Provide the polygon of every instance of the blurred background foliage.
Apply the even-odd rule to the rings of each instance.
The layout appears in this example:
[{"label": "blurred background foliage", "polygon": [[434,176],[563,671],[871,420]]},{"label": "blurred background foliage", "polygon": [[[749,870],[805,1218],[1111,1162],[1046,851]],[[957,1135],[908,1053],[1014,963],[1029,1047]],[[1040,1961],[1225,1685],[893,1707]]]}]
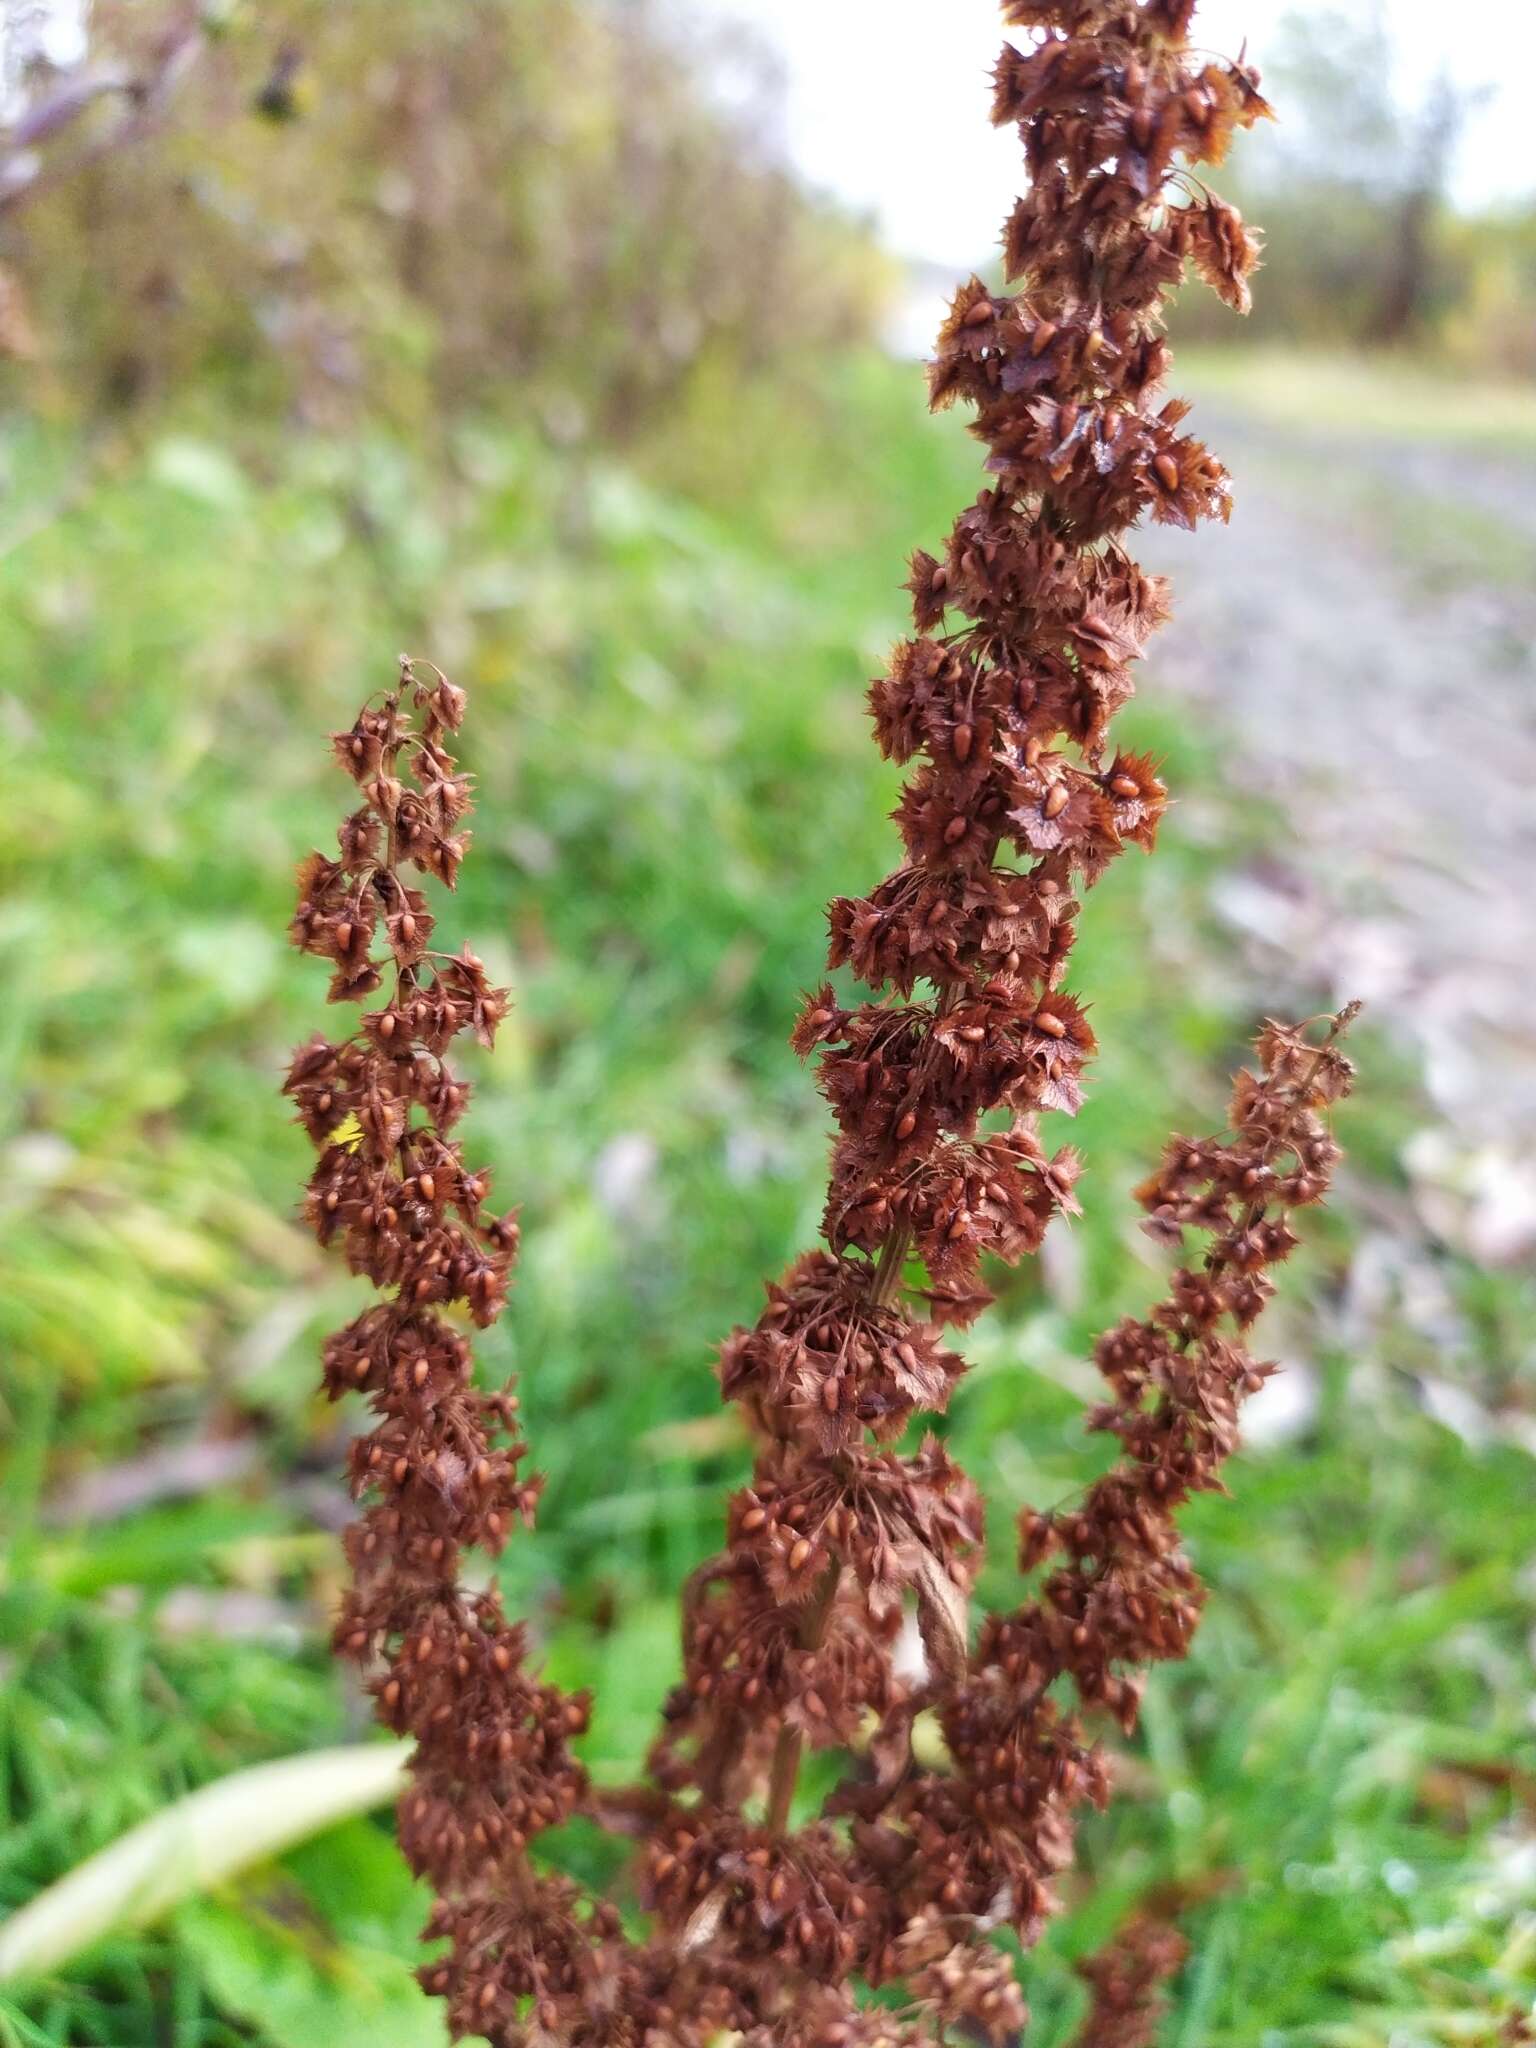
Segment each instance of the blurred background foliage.
[{"label": "blurred background foliage", "polygon": [[[1491,89],[1455,83],[1443,67],[1417,96],[1405,98],[1398,83],[1399,55],[1382,16],[1323,7],[1286,16],[1266,67],[1266,89],[1284,116],[1255,137],[1217,182],[1266,232],[1264,287],[1256,296],[1253,325],[1261,338],[1296,345],[1366,345],[1431,354],[1457,370],[1525,377],[1536,375],[1536,205],[1505,203],[1474,215],[1453,208],[1448,197],[1465,133]],[[1189,294],[1175,319],[1179,330],[1214,342],[1231,340],[1219,308]]]},{"label": "blurred background foliage", "polygon": [[[196,14],[120,4],[95,10],[96,66],[120,68],[129,81],[125,113],[94,107],[49,140],[36,175],[13,190],[26,225],[10,252],[15,291],[39,337],[35,401],[52,409],[120,409],[196,389],[262,415],[333,427],[361,414],[414,431],[461,405],[508,404],[558,438],[626,439],[706,371],[745,376],[796,351],[849,343],[871,333],[890,265],[852,225],[813,203],[754,140],[753,98],[771,92],[771,73],[732,47],[738,106],[728,121],[700,82],[729,41],[668,34],[651,0],[605,9],[581,0],[349,0],[286,0]],[[114,127],[137,120],[149,146],[115,144]]]},{"label": "blurred background foliage", "polygon": [[[7,344],[0,503],[0,1388],[7,1440],[0,1602],[3,1911],[195,1784],[369,1730],[323,1642],[338,1571],[345,1418],[315,1398],[317,1343],[358,1299],[292,1224],[308,1150],[274,1092],[286,1049],[323,1019],[316,976],[283,946],[293,864],[344,802],[323,741],[410,646],[470,685],[478,839],[450,918],[516,992],[496,1054],[476,1061],[472,1148],[525,1210],[527,1252],[513,1310],[483,1346],[487,1374],[518,1370],[547,1501],[502,1573],[562,1680],[597,1685],[594,1772],[632,1766],[675,1664],[675,1588],[717,1539],[724,1495],[750,1455],[717,1404],[710,1349],[817,1226],[825,1118],[785,1043],[799,989],[820,973],[823,902],[889,866],[894,779],[869,746],[860,688],[903,625],[898,564],[975,490],[974,451],[957,422],[923,417],[919,374],[875,346],[903,278],[859,226],[802,192],[762,144],[751,92],[715,90],[712,53],[656,8],[580,0],[306,1],[208,14],[101,0],[85,67],[25,78],[0,161],[0,322]],[[1180,1884],[1196,1944],[1165,2042],[1404,2048],[1500,2041],[1536,1985],[1536,1746],[1531,1725],[1533,1304],[1518,1200],[1423,1168],[1452,1141],[1417,1043],[1387,1005],[1364,1039],[1349,1188],[1299,1260],[1269,1335],[1295,1394],[1189,1531],[1215,1595],[1194,1661],[1156,1677],[1115,1810],[1090,1826],[1066,1913],[1032,1967],[1033,2048],[1059,2048],[1082,2004],[1069,1964],[1151,1885]],[[1308,430],[1330,421],[1329,477],[1381,580],[1497,608],[1526,566],[1536,407],[1499,378],[1528,370],[1535,220],[1468,221],[1443,202],[1445,155],[1468,108],[1376,98],[1336,27],[1312,22],[1274,85],[1299,115],[1237,174],[1271,241],[1255,327],[1189,352],[1190,378],[1256,506],[1313,503]],[[997,1513],[988,1596],[1008,1600],[1010,1506],[1059,1501],[1094,1465],[1080,1426],[1092,1333],[1155,1293],[1162,1260],[1132,1228],[1128,1190],[1169,1130],[1217,1115],[1227,1071],[1266,1009],[1331,1000],[1335,962],[1263,927],[1253,905],[1303,888],[1284,864],[1331,799],[1288,812],[1243,760],[1243,694],[1192,715],[1154,668],[1129,728],[1164,757],[1181,801],[1156,862],[1122,863],[1089,903],[1076,975],[1105,1049],[1075,1137],[1091,1164],[1088,1217],[1005,1288],[948,1431]],[[379,1816],[356,1818],[40,1978],[0,1985],[0,2042],[31,2048],[414,2048],[440,2037],[408,1974],[422,1907]],[[1508,516],[1441,495],[1492,442],[1510,455]],[[1277,647],[1307,594],[1301,557],[1262,564]],[[1415,498],[1386,462],[1441,463]],[[561,1852],[590,1872],[606,1852],[577,1830]],[[1307,778],[1335,739],[1322,729],[1297,742]]]}]

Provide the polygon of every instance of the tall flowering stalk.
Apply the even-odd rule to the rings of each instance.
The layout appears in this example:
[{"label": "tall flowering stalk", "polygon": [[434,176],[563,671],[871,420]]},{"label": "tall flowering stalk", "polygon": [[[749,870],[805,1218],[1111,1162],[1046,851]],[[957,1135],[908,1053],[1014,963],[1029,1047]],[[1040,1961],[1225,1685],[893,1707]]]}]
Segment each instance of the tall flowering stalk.
[{"label": "tall flowering stalk", "polygon": [[308,1187],[307,1216],[319,1240],[388,1295],[328,1340],[323,1363],[328,1395],[365,1394],[374,1424],[350,1446],[351,1488],[367,1503],[345,1538],[354,1581],[334,1632],[338,1653],[368,1666],[379,1718],[416,1745],[399,1819],[403,1850],[440,1899],[428,1934],[449,1937],[448,1957],[422,1973],[429,1988],[448,1997],[455,2031],[467,2034],[524,1999],[575,1987],[573,1893],[560,1879],[536,1873],[525,1855],[530,1838],[571,1815],[586,1785],[568,1744],[587,1724],[587,1704],[529,1676],[523,1628],[508,1622],[494,1590],[470,1591],[461,1574],[465,1551],[499,1554],[517,1518],[530,1522],[539,1485],[523,1477],[514,1392],[476,1390],[462,1317],[484,1328],[500,1313],[518,1243],[517,1217],[488,1208],[489,1173],[468,1167],[452,1133],[470,1096],[444,1055],[466,1033],[489,1047],[507,1004],[472,951],[432,951],[433,915],[411,871],[452,888],[467,844],[468,785],[448,747],[464,713],[465,694],[429,665],[402,660],[398,683],[332,739],[335,755],[363,797],[340,827],[336,857],[314,853],[300,870],[293,942],[332,964],[331,1001],[366,1007],[350,1034],[334,1041],[318,1035],[294,1054],[285,1087],[320,1155]]},{"label": "tall flowering stalk", "polygon": [[[914,766],[896,813],[906,858],[869,896],[832,904],[830,964],[872,993],[848,1003],[829,982],[809,999],[796,1029],[837,1121],[823,1236],[722,1348],[719,1377],[759,1444],[750,1482],[730,1500],[725,1547],[683,1591],[683,1669],[641,1787],[597,1796],[568,1753],[587,1706],[537,1682],[493,1595],[467,1593],[457,1571],[467,1546],[495,1552],[532,1501],[507,1395],[477,1395],[449,1303],[485,1323],[499,1308],[516,1236],[447,1135],[465,1100],[441,1055],[458,1030],[492,1031],[503,1003],[472,956],[428,954],[429,916],[404,867],[453,881],[466,790],[445,749],[463,698],[407,663],[400,686],[336,742],[366,801],[341,829],[341,857],[306,869],[295,937],[334,963],[333,996],[367,1001],[387,961],[393,989],[350,1040],[303,1049],[288,1083],[321,1154],[309,1197],[315,1228],[390,1295],[331,1342],[326,1384],[369,1394],[378,1422],[353,1450],[353,1482],[370,1503],[348,1538],[357,1584],[337,1630],[342,1652],[370,1663],[382,1717],[418,1743],[401,1835],[442,1901],[429,1930],[450,1942],[423,1980],[449,1999],[453,2026],[505,2048],[836,2047],[940,2041],[950,2027],[1002,2044],[1027,2017],[1001,1930],[1027,1949],[1051,1910],[1078,1808],[1110,1788],[1092,1717],[1134,1727],[1147,1665],[1186,1653],[1202,1599],[1173,1522],[1185,1499],[1218,1485],[1241,1399],[1265,1378],[1246,1341],[1293,1240],[1288,1213],[1322,1199],[1337,1152],[1323,1118],[1350,1081],[1335,1018],[1320,1035],[1269,1025],[1219,1138],[1175,1140],[1140,1196],[1158,1238],[1206,1237],[1149,1317],[1111,1330],[1096,1350],[1108,1393],[1090,1425],[1119,1439],[1121,1457],[1069,1510],[1021,1515],[1021,1604],[971,1624],[983,1522],[976,1490],[932,1433],[911,1441],[916,1416],[943,1412],[966,1366],[946,1338],[990,1303],[982,1262],[1036,1252],[1054,1214],[1075,1211],[1076,1155],[1043,1144],[1041,1114],[1077,1110],[1094,1037],[1066,983],[1081,895],[1129,845],[1150,849],[1167,796],[1150,760],[1115,745],[1109,727],[1168,599],[1119,538],[1144,515],[1187,527],[1228,507],[1226,474],[1159,394],[1169,366],[1161,309],[1187,263],[1240,308],[1256,244],[1190,170],[1267,111],[1250,70],[1191,50],[1192,0],[1005,0],[1005,21],[1027,34],[999,60],[994,119],[1019,127],[1031,182],[1004,235],[1011,294],[971,281],[956,297],[931,373],[933,403],[971,402],[990,480],[937,556],[913,557],[914,627],[869,695],[882,751]],[[1085,2045],[1145,2042],[1179,1941],[1152,1914],[1092,1963]],[[580,1809],[639,1843],[628,1921],[528,1860],[529,1839]]]},{"label": "tall flowering stalk", "polygon": [[[966,2023],[1001,2041],[1024,2022],[1011,1969],[985,1936],[1006,1926],[1027,1946],[1039,1934],[1080,1802],[1107,1796],[1106,1767],[1058,1685],[1132,1727],[1145,1663],[1185,1652],[1199,1599],[1170,1517],[1233,1445],[1236,1400],[1262,1377],[1240,1343],[1292,1238],[1275,1210],[1318,1197],[1334,1154],[1316,1110],[1343,1082],[1338,1056],[1275,1031],[1264,1039],[1262,1076],[1242,1083],[1230,1142],[1180,1145],[1153,1190],[1159,1228],[1209,1227],[1215,1242],[1150,1322],[1113,1332],[1099,1351],[1113,1397],[1093,1421],[1123,1438],[1127,1456],[1070,1515],[1024,1517],[1023,1568],[1063,1560],[1019,1611],[987,1621],[972,1652],[966,1607],[981,1557],[976,1491],[934,1436],[905,1456],[894,1450],[919,1410],[943,1411],[965,1366],[943,1337],[987,1306],[983,1257],[1010,1264],[1038,1249],[1053,1214],[1075,1210],[1076,1154],[1042,1145],[1041,1113],[1076,1111],[1094,1041],[1081,1003],[1065,990],[1080,896],[1128,845],[1150,848],[1167,796],[1150,760],[1114,745],[1110,720],[1132,691],[1131,665],[1168,609],[1165,587],[1133,562],[1119,536],[1143,516],[1187,527],[1228,507],[1226,473],[1158,394],[1170,364],[1161,311],[1187,260],[1237,307],[1258,250],[1236,215],[1188,172],[1266,111],[1251,71],[1191,53],[1191,0],[1008,0],[1005,21],[1031,34],[998,62],[993,119],[1019,127],[1031,182],[1004,230],[1009,294],[974,279],[957,294],[930,373],[932,403],[971,402],[991,483],[958,519],[942,555],[913,557],[914,626],[869,695],[885,755],[915,764],[896,813],[907,857],[869,896],[832,904],[830,961],[875,993],[849,1005],[827,983],[808,1001],[797,1030],[838,1123],[823,1233],[721,1355],[723,1391],[744,1406],[763,1445],[751,1482],[731,1504],[728,1548],[689,1589],[684,1681],[671,1702],[655,1772],[688,1810],[655,1833],[647,1880],[662,1921],[686,1943],[700,1920],[772,1988],[800,1972],[776,2040],[866,2038],[839,1984],[905,1979],[918,2026]],[[856,1752],[873,1724],[861,1766],[794,1828],[800,1760],[809,1748]],[[903,1675],[893,1655],[909,1608],[923,1631],[924,1674]],[[920,1763],[911,1734],[920,1712],[937,1716],[945,1763]]]}]

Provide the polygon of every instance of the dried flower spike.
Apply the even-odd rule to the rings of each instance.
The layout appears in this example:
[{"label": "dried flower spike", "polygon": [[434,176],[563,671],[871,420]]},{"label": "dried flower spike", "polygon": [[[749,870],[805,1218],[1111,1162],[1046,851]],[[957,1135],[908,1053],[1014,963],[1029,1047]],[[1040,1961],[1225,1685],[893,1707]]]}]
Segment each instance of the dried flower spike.
[{"label": "dried flower spike", "polygon": [[414,1870],[430,1879],[440,1899],[428,1932],[449,1938],[447,1958],[421,1972],[427,1987],[446,1996],[459,2032],[479,2031],[487,2013],[567,1990],[578,1976],[567,1951],[580,1943],[562,1881],[535,1875],[524,1854],[529,1839],[570,1815],[585,1786],[568,1744],[586,1722],[586,1704],[532,1678],[521,1629],[508,1622],[493,1591],[468,1592],[460,1575],[464,1551],[500,1552],[516,1520],[531,1521],[539,1483],[523,1475],[515,1394],[474,1388],[470,1346],[452,1314],[485,1327],[500,1313],[518,1243],[517,1215],[488,1208],[489,1173],[468,1167],[452,1133],[469,1097],[444,1056],[460,1033],[490,1044],[507,1003],[474,953],[432,950],[433,915],[411,871],[452,887],[465,849],[469,788],[448,747],[465,711],[465,694],[429,665],[402,659],[398,683],[331,742],[363,801],[340,825],[336,856],[314,853],[300,869],[293,942],[332,964],[331,1000],[368,1007],[347,1037],[314,1039],[294,1054],[285,1086],[318,1153],[306,1210],[316,1236],[386,1295],[326,1342],[325,1391],[366,1394],[375,1422],[350,1447],[351,1490],[367,1504],[346,1533],[353,1583],[334,1630],[337,1652],[367,1668],[380,1719],[416,1744],[400,1815],[401,1842]]},{"label": "dried flower spike", "polygon": [[1077,1964],[1077,1972],[1091,1990],[1091,2008],[1075,2040],[1074,2048],[1151,2048],[1165,2004],[1162,1990],[1187,1953],[1187,1944],[1174,1928],[1153,1912],[1138,1912],[1119,1928],[1105,1949]]},{"label": "dried flower spike", "polygon": [[[1071,1516],[1027,1521],[1026,1567],[1065,1554],[1037,1602],[986,1625],[973,1654],[967,1610],[983,1534],[976,1491],[936,1439],[897,1453],[918,1411],[942,1412],[965,1366],[944,1338],[988,1304],[983,1258],[1013,1263],[1038,1249],[1053,1214],[1075,1210],[1076,1154],[1041,1143],[1040,1114],[1077,1110],[1094,1039],[1083,1005],[1064,989],[1081,895],[1129,845],[1151,848],[1167,794],[1151,760],[1114,746],[1109,728],[1168,596],[1128,555],[1119,536],[1144,516],[1188,527],[1228,507],[1226,474],[1158,393],[1170,365],[1161,312],[1187,261],[1238,306],[1258,250],[1236,216],[1187,172],[1267,111],[1249,70],[1191,52],[1192,0],[1007,0],[1004,19],[1029,35],[999,60],[993,119],[1019,128],[1031,181],[1004,234],[1011,294],[973,280],[957,294],[930,373],[932,403],[971,402],[991,482],[957,521],[943,553],[912,558],[914,627],[869,692],[876,736],[887,757],[916,764],[895,812],[907,858],[870,896],[832,904],[830,961],[874,993],[850,1005],[829,981],[808,999],[796,1032],[837,1120],[824,1234],[721,1353],[722,1390],[743,1405],[762,1442],[751,1483],[731,1505],[728,1548],[689,1586],[684,1669],[652,1767],[678,1809],[652,1836],[646,1888],[663,1926],[684,1943],[702,1912],[743,2003],[735,2022],[753,2043],[800,2040],[802,2002],[817,2000],[817,2038],[866,2038],[847,1980],[907,1986],[903,2039],[935,2038],[950,2026],[1003,2042],[1024,2023],[1023,2001],[988,1934],[1008,1926],[1027,1946],[1053,1906],[1052,1879],[1070,1854],[1072,1808],[1108,1793],[1104,1761],[1052,1687],[1070,1678],[1084,1708],[1133,1724],[1144,1662],[1186,1647],[1198,1599],[1169,1517],[1235,1441],[1235,1401],[1259,1376],[1223,1323],[1247,1328],[1290,1233],[1268,1206],[1320,1193],[1331,1155],[1306,1084],[1282,1060],[1249,1090],[1276,1117],[1273,1157],[1243,1124],[1217,1171],[1239,1176],[1241,1211],[1222,1177],[1179,1215],[1220,1229],[1215,1253],[1144,1343],[1117,1332],[1126,1353],[1124,1405],[1095,1419],[1126,1438],[1129,1460]],[[834,1795],[795,1826],[801,1759],[815,1749],[858,1759]],[[921,1762],[912,1731],[920,1713],[936,1715],[947,1752],[943,1768]],[[909,1612],[921,1636],[921,1675],[900,1651]]]}]

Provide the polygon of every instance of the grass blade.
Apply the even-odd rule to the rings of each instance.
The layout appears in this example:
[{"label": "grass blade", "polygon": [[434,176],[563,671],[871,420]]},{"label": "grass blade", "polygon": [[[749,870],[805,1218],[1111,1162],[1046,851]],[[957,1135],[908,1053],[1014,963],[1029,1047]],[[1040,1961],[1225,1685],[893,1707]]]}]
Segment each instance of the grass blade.
[{"label": "grass blade", "polygon": [[167,1807],[79,1865],[0,1924],[0,1982],[57,1968],[114,1927],[150,1923],[189,1896],[209,1891],[238,1872],[351,1815],[367,1811],[395,1796],[404,1780],[405,1745],[368,1743],[318,1751],[250,1768],[214,1782]]}]

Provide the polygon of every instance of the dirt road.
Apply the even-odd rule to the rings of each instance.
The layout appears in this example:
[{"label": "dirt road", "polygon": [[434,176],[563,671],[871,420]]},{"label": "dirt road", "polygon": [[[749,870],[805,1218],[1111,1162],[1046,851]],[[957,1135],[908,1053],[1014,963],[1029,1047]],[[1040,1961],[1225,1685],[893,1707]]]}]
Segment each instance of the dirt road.
[{"label": "dirt road", "polygon": [[1422,1141],[1420,1168],[1454,1186],[1469,1250],[1501,1264],[1536,1245],[1536,605],[1536,452],[1372,435],[1312,437],[1224,406],[1206,405],[1197,422],[1237,478],[1238,504],[1229,528],[1203,530],[1192,547],[1163,532],[1147,537],[1143,558],[1175,575],[1179,611],[1155,650],[1156,681],[1200,701],[1229,739],[1233,799],[1255,794],[1283,806],[1291,821],[1282,857],[1217,884],[1218,908],[1243,934],[1267,977],[1366,998],[1376,1016],[1413,1049],[1441,1127]]}]

